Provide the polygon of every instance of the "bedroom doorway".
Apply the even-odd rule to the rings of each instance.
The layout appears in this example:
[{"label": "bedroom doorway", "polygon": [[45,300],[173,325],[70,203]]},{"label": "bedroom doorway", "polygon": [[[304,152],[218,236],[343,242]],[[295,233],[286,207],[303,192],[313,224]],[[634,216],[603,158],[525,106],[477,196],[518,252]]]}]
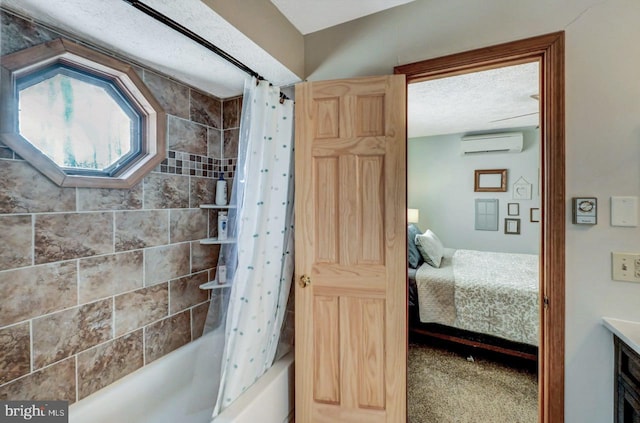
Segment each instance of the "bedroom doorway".
[{"label": "bedroom doorway", "polygon": [[[484,176],[484,182],[477,180],[484,175],[475,175],[475,183],[506,195],[498,206],[498,216],[480,216],[480,222],[495,225],[494,218],[498,218],[498,230],[506,237],[518,236],[523,239],[525,218],[528,231],[538,225],[539,245],[538,321],[540,330],[538,341],[538,394],[537,421],[548,423],[562,422],[564,413],[564,125],[563,60],[564,33],[556,33],[426,61],[395,67],[395,74],[406,74],[407,84],[411,84],[480,72],[497,71],[511,67],[532,64],[539,69],[539,91],[530,93],[530,100],[539,101],[539,175],[512,175],[502,176],[500,172],[492,173]],[[515,183],[520,183],[525,196],[533,199],[538,192],[530,192],[539,185],[539,202],[537,206],[525,197],[512,198]],[[443,246],[433,242],[435,237],[430,234],[421,240],[424,249],[438,249]],[[532,116],[534,112],[513,110],[512,114],[503,118],[515,120]],[[537,352],[525,349],[521,353],[529,358]],[[477,339],[467,339],[470,345],[477,345]],[[478,225],[478,205],[474,224]],[[484,205],[484,212],[492,205]],[[512,345],[508,345],[507,350],[513,351]],[[410,114],[407,119],[411,128]],[[452,210],[448,215],[456,215]],[[504,346],[498,345],[498,351]]]}]

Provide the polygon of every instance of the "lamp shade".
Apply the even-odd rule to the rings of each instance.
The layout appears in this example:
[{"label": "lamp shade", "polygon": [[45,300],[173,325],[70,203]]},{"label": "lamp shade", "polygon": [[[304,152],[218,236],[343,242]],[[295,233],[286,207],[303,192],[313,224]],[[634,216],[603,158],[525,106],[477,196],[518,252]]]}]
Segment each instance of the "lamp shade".
[{"label": "lamp shade", "polygon": [[417,223],[419,220],[419,209],[407,209],[407,219],[408,223]]}]

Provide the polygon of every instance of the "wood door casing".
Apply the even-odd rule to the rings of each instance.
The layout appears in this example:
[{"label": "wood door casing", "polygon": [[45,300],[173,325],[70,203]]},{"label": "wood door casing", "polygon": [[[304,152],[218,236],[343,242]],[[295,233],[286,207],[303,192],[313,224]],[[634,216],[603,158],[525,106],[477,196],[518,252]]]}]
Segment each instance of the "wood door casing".
[{"label": "wood door casing", "polygon": [[539,423],[562,423],[564,419],[565,289],[565,167],[564,32],[557,32],[549,34],[409,64],[398,66],[394,69],[394,73],[405,75],[408,83],[450,76],[537,60],[540,64],[541,84],[540,98],[541,126],[541,182],[542,196],[541,247],[540,322],[541,334],[539,348]]},{"label": "wood door casing", "polygon": [[[406,203],[406,88],[404,75],[302,83],[296,86],[296,232],[296,328],[296,422],[400,422],[406,419]],[[311,277],[311,284],[304,288],[297,282],[303,274]]]}]

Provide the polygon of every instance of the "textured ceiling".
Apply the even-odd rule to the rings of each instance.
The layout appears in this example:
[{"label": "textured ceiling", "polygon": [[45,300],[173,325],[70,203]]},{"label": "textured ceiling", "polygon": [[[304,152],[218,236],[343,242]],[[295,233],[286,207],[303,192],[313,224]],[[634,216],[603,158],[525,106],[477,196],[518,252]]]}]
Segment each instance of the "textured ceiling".
[{"label": "textured ceiling", "polygon": [[535,62],[526,64],[501,68],[410,84],[408,88],[408,138],[457,133],[464,133],[535,126],[539,125],[539,101],[530,96],[539,94],[539,64]]},{"label": "textured ceiling", "polygon": [[[226,98],[241,94],[247,74],[233,66],[210,51],[142,13],[122,0],[0,0],[2,6],[67,33],[74,34],[96,45],[125,56],[220,98]],[[504,68],[413,84],[408,88],[408,136],[412,137],[531,126],[538,125],[538,103],[529,96],[538,93],[538,64],[529,64],[516,67]],[[216,45],[253,69],[277,86],[290,85],[299,82],[299,78],[199,0],[144,0],[147,4]],[[309,32],[405,3],[411,0],[271,0],[301,32]]]},{"label": "textured ceiling", "polygon": [[387,9],[411,2],[415,0],[270,0],[290,22],[303,34],[308,34],[352,20]]},{"label": "textured ceiling", "polygon": [[[59,30],[77,35],[96,45],[126,56],[136,61],[218,97],[225,98],[241,94],[247,74],[220,58],[212,52],[144,14],[122,0],[1,0],[2,6]],[[145,4],[161,12],[222,49],[250,67],[275,85],[288,85],[299,81],[298,77],[199,0],[144,0]]]}]

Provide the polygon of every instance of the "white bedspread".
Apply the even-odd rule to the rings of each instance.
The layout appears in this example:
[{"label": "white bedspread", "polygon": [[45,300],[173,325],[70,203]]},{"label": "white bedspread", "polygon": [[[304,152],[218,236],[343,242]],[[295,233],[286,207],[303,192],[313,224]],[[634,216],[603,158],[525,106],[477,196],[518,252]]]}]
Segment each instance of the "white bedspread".
[{"label": "white bedspread", "polygon": [[539,276],[538,255],[485,252],[470,250],[446,250],[441,268],[437,269],[425,264],[418,269],[416,276],[419,303],[420,319],[424,323],[432,322],[472,331],[491,335],[518,342],[534,345],[538,345],[538,329],[539,321],[538,312],[539,302],[538,298]]}]

